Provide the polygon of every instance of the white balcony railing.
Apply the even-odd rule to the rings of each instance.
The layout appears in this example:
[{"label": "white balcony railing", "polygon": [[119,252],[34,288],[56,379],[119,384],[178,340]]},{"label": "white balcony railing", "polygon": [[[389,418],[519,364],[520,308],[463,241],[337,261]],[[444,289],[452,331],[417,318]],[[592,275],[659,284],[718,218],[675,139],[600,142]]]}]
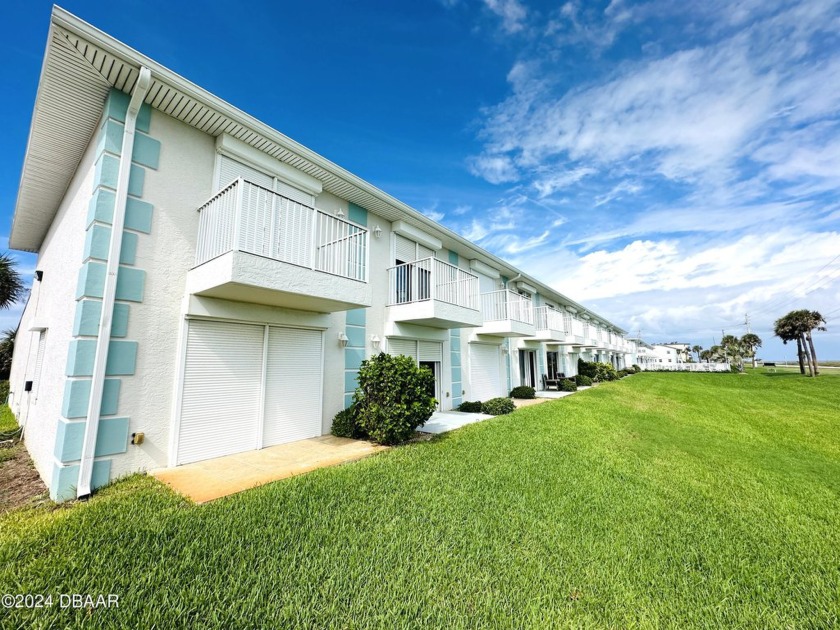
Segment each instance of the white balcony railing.
[{"label": "white balcony railing", "polygon": [[531,298],[505,289],[481,294],[481,311],[485,322],[513,320],[533,325],[534,321],[534,311]]},{"label": "white balcony railing", "polygon": [[432,300],[436,300],[471,309],[478,310],[478,277],[472,274],[443,261],[430,257],[388,268],[389,284],[389,306]]},{"label": "white balcony railing", "polygon": [[544,306],[535,309],[535,326],[538,331],[544,331],[549,330],[565,332],[566,328],[564,320],[564,314],[554,309]]},{"label": "white balcony railing", "polygon": [[304,267],[358,281],[367,282],[368,256],[368,233],[365,228],[287,198],[269,189],[238,178],[215,195],[199,209],[200,219],[196,251],[196,266],[231,251],[241,251]]}]

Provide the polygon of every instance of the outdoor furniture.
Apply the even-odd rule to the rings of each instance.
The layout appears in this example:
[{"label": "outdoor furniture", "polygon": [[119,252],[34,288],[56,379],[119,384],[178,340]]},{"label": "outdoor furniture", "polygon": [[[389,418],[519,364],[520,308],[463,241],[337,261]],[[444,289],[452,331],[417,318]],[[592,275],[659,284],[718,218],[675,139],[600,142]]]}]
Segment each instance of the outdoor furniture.
[{"label": "outdoor furniture", "polygon": [[549,379],[544,373],[542,376],[542,380],[543,390],[549,390],[552,386],[559,391],[560,389],[560,382],[565,379],[565,373],[558,373],[554,379]]}]

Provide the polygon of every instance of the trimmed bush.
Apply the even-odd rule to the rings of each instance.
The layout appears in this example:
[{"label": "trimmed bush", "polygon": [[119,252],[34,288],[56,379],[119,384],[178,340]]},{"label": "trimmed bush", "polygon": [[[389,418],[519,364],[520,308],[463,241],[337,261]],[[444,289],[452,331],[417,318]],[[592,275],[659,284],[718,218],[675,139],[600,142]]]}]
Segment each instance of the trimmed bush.
[{"label": "trimmed bush", "polygon": [[570,392],[577,391],[578,387],[575,381],[571,379],[561,379],[559,382],[559,391]]},{"label": "trimmed bush", "polygon": [[469,402],[471,401],[464,401],[458,406],[457,410],[463,412],[476,413],[480,413],[482,409],[482,403],[479,401]]},{"label": "trimmed bush", "polygon": [[588,362],[578,359],[578,375],[582,375],[587,377],[591,379],[596,379],[598,372],[597,364],[593,362]]},{"label": "trimmed bush", "polygon": [[354,407],[357,424],[371,439],[381,444],[390,445],[400,443],[412,437],[416,428],[423,425],[433,414],[437,401],[428,393],[434,390],[435,383],[433,373],[416,365],[413,359],[402,355],[396,356],[381,353],[361,363],[358,378],[359,385],[354,395]]},{"label": "trimmed bush", "polygon": [[0,404],[6,404],[9,397],[9,393],[10,385],[8,380],[3,380],[5,381],[0,381]]},{"label": "trimmed bush", "polygon": [[635,373],[638,373],[642,371],[640,366],[638,364],[634,364],[633,363],[632,368]]},{"label": "trimmed bush", "polygon": [[583,386],[591,386],[593,382],[592,378],[582,374],[579,374],[574,377],[575,382],[578,387]]},{"label": "trimmed bush", "polygon": [[512,389],[510,393],[510,398],[523,399],[535,399],[535,388],[528,386],[517,386]]},{"label": "trimmed bush", "polygon": [[358,425],[355,408],[356,407],[352,406],[341,411],[334,417],[331,430],[332,435],[339,437],[351,438],[356,439],[361,439],[367,437],[363,429]]},{"label": "trimmed bush", "polygon": [[508,414],[515,410],[515,406],[512,400],[509,398],[498,397],[500,398],[494,398],[484,402],[481,409],[482,413],[496,416]]}]

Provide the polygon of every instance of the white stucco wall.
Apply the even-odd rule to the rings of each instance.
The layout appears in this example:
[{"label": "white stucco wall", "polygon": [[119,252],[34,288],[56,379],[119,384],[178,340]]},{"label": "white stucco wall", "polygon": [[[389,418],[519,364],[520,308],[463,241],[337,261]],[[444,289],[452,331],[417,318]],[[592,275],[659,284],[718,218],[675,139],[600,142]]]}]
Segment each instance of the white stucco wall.
[{"label": "white stucco wall", "polygon": [[[39,252],[36,268],[44,273],[42,282],[34,281],[32,293],[21,319],[10,380],[10,388],[13,393],[13,410],[25,427],[24,441],[39,473],[48,486],[51,481],[54,457],[55,437],[63,400],[67,355],[72,333],[76,303],[75,295],[78,275],[84,255],[85,231],[88,206],[93,190],[96,146],[95,140],[86,150]],[[24,381],[29,380],[36,381],[35,369],[38,333],[28,331],[34,325],[47,327],[40,382],[34,382],[32,393],[24,393]]]}]

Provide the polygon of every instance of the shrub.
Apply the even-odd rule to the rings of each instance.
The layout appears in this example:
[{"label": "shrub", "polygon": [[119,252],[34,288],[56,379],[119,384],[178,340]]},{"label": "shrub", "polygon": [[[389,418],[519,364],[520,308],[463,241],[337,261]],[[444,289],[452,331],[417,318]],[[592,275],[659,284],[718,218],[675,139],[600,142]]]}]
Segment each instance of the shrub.
[{"label": "shrub", "polygon": [[638,364],[634,364],[633,363],[632,368],[635,373],[637,373],[641,372],[641,368]]},{"label": "shrub", "polygon": [[601,382],[617,380],[618,376],[616,370],[611,364],[605,363],[595,363],[596,369],[596,380]]},{"label": "shrub", "polygon": [[528,386],[518,386],[513,388],[510,393],[510,398],[523,399],[535,399],[535,388]]},{"label": "shrub", "polygon": [[577,391],[578,387],[575,380],[569,379],[561,379],[559,382],[559,391],[570,392]]},{"label": "shrub", "polygon": [[583,374],[579,374],[574,377],[575,382],[578,387],[583,386],[591,386],[593,382],[592,378]]},{"label": "shrub", "polygon": [[457,410],[462,412],[475,413],[480,413],[482,409],[482,403],[479,401],[469,402],[471,401],[464,401],[458,406]]},{"label": "shrub", "polygon": [[593,379],[597,378],[598,371],[596,363],[583,361],[582,359],[578,359],[578,375],[582,375],[587,377]]},{"label": "shrub", "polygon": [[9,396],[9,391],[10,387],[8,379],[0,382],[0,404],[6,404]]},{"label": "shrub", "polygon": [[332,435],[339,437],[343,437],[357,439],[361,439],[367,437],[365,432],[358,424],[355,405],[341,411],[334,417],[331,430]]},{"label": "shrub", "polygon": [[418,367],[410,357],[380,354],[362,362],[358,377],[359,386],[354,395],[355,414],[358,426],[373,440],[381,444],[391,445],[407,440],[412,436],[417,427],[421,426],[431,417],[437,402],[428,392],[434,391],[434,376],[431,371]]},{"label": "shrub", "polygon": [[493,415],[503,415],[511,413],[516,409],[513,401],[509,398],[500,397],[491,399],[482,403],[481,411],[486,414]]}]

